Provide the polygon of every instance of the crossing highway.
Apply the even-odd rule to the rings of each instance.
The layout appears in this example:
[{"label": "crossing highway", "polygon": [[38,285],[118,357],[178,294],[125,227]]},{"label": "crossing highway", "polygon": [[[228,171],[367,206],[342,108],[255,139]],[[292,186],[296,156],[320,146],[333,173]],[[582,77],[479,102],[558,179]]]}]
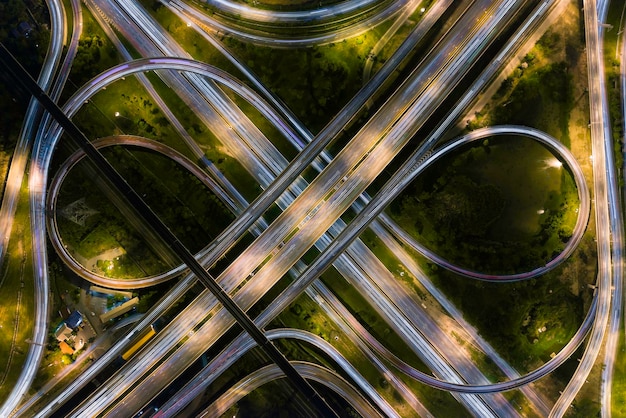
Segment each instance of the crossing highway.
[{"label": "crossing highway", "polygon": [[[544,367],[536,373],[533,373],[533,378],[535,379],[551,371],[556,367],[573,352],[582,339],[579,338],[576,344],[571,345],[567,347],[567,353],[559,353],[560,359],[558,364],[553,363],[547,366],[549,367]],[[524,382],[528,382],[529,381],[527,377],[523,379],[515,382],[509,382],[504,385],[509,388],[518,386]],[[359,328],[359,335],[366,335],[367,332]],[[494,390],[495,386],[491,386],[492,389],[482,388],[478,390]],[[591,322],[588,320],[586,330],[591,323]],[[285,306],[277,308],[279,312]],[[582,333],[582,338],[584,338],[585,332]],[[236,347],[240,344],[235,344]],[[477,388],[471,388],[474,390]]]},{"label": "crossing highway", "polygon": [[[34,142],[39,141],[48,125],[48,115],[41,112],[40,104],[33,98],[30,102],[24,118],[23,126],[11,160],[0,208],[0,264],[7,263],[5,257],[12,230],[14,218],[28,160]],[[69,72],[69,67],[75,56],[82,27],[82,15],[76,1],[70,1],[73,13],[72,34],[63,63],[59,69],[68,30],[65,7],[61,1],[46,0],[50,16],[51,35],[46,56],[38,80],[39,85],[46,91],[50,91],[55,100],[59,98]],[[47,278],[38,276],[35,287],[42,290],[35,297],[35,325],[25,362],[18,380],[0,409],[0,415],[6,415],[15,408],[27,391],[35,377],[36,369],[43,355],[43,347],[46,337],[46,327],[48,311],[48,300],[45,296],[48,288]]]},{"label": "crossing highway", "polygon": [[[612,395],[615,391],[614,383],[615,365],[617,357],[622,355],[619,350],[620,341],[619,340],[620,332],[623,332],[624,323],[623,319],[624,311],[623,279],[624,275],[624,222],[622,218],[623,211],[620,197],[624,193],[619,191],[619,175],[624,176],[624,167],[618,167],[613,163],[614,157],[611,146],[612,140],[607,99],[607,90],[606,85],[602,84],[603,105],[603,123],[607,128],[605,142],[607,149],[607,176],[611,179],[609,191],[609,209],[611,217],[611,245],[613,265],[613,273],[611,311],[609,316],[601,385],[601,410],[602,416],[607,417],[611,416],[612,404]],[[622,115],[626,114],[623,109],[626,102],[626,76],[624,70],[624,47],[625,34],[622,26],[622,37],[618,41],[621,56],[620,73],[620,80]],[[608,2],[602,1],[597,4],[599,21],[604,23],[608,10]],[[603,39],[604,28],[599,27],[600,39]],[[622,116],[622,126],[626,123]]]},{"label": "crossing highway", "polygon": [[[366,402],[368,401],[337,373],[313,363],[295,362],[294,367],[307,378],[328,387],[348,401],[361,416],[374,417],[398,417],[397,413],[392,410],[387,414],[382,414]],[[212,404],[199,414],[200,417],[213,417],[222,415],[239,400],[257,388],[268,382],[285,377],[276,366],[270,365],[261,368],[234,385]]]},{"label": "crossing highway", "polygon": [[208,14],[185,2],[177,0],[159,0],[163,3],[177,9],[190,18],[195,19],[208,27],[216,35],[230,35],[250,43],[275,47],[301,47],[339,42],[347,38],[357,36],[398,13],[407,6],[409,0],[393,1],[358,1],[342,2],[316,9],[297,11],[276,11],[266,10],[239,3],[228,1],[210,1],[211,5],[219,8],[217,13]]},{"label": "crossing highway", "polygon": [[[441,147],[436,142],[489,81],[522,40],[522,29],[467,91],[438,127],[373,199],[362,193],[449,94],[510,21],[517,17],[524,1],[475,2],[402,85],[378,110],[339,154],[331,157],[321,150],[347,124],[395,66],[384,66],[334,121],[315,138],[284,109],[274,112],[271,98],[262,99],[225,74],[193,62],[171,37],[164,35],[138,3],[93,1],[90,5],[124,34],[143,55],[186,57],[149,59],[119,66],[98,79],[69,101],[65,111],[71,115],[93,93],[124,75],[159,68],[179,70],[159,73],[167,85],[183,94],[189,107],[214,129],[265,190],[250,206],[210,163],[203,168],[212,171],[213,181],[200,168],[191,168],[240,217],[198,256],[208,267],[233,246],[243,233],[251,229],[258,238],[217,278],[222,287],[244,311],[251,306],[288,271],[297,279],[256,322],[268,321],[304,291],[320,302],[338,325],[343,319],[345,332],[375,362],[385,359],[411,377],[438,388],[455,392],[458,400],[475,416],[512,416],[517,412],[499,395],[478,395],[516,388],[552,372],[574,352],[592,326],[591,336],[579,368],[551,413],[562,417],[596,361],[606,325],[610,324],[609,347],[614,344],[621,314],[621,227],[609,133],[603,108],[606,96],[601,84],[602,64],[595,1],[585,1],[594,156],[594,190],[599,261],[598,287],[591,310],[576,335],[556,357],[523,377],[510,370],[508,382],[492,383],[480,379],[474,365],[457,355],[439,328],[399,286],[356,237],[369,225],[390,245],[395,238],[414,248],[420,247],[380,212],[412,178],[460,143],[477,139],[471,136]],[[72,413],[79,417],[104,413],[133,414],[140,409],[143,394],[152,394],[199,356],[233,324],[232,319],[206,291],[134,358]],[[343,273],[387,322],[417,352],[421,352],[438,379],[424,374],[403,363],[364,330],[349,313],[338,314],[343,306],[312,281],[332,264]],[[47,175],[52,152],[61,132],[52,122],[49,136],[35,143],[29,183],[37,278],[43,280],[39,288],[47,290],[44,211],[54,209],[54,191],[63,179],[53,181],[52,201],[46,201]],[[460,274],[485,280],[522,280],[542,274],[567,259],[583,236],[590,211],[589,194],[576,160],[551,137],[545,143],[566,162],[576,177],[580,203],[579,218],[573,236],[560,256],[535,271],[504,277],[462,270],[431,253],[435,262]],[[291,163],[284,159],[257,128],[220,89],[218,83],[228,83],[266,115],[301,152]],[[122,340],[110,351],[109,362],[130,344],[134,335],[196,282],[192,274],[188,276]],[[33,377],[41,352],[32,345],[22,382],[0,412],[14,410]],[[524,24],[531,28],[558,2],[541,0]],[[525,128],[503,127],[475,133],[488,136],[513,132],[545,139],[542,134]],[[194,18],[216,31],[227,30],[180,3],[168,2],[181,13],[195,13]],[[249,20],[306,19],[304,14],[251,14]],[[275,200],[284,212],[269,225],[259,216]],[[125,286],[147,285],[179,275],[188,266],[182,265],[156,279],[148,278]],[[307,379],[334,379],[320,368],[297,365]],[[607,349],[603,394],[610,394],[613,348]],[[297,176],[310,162],[321,172],[309,185]],[[398,380],[395,385],[416,411],[427,412]],[[322,254],[307,267],[299,258],[314,244]],[[433,24],[446,2],[436,2],[424,20]],[[353,204],[359,214],[347,226],[339,217]],[[547,410],[541,399],[525,389],[525,394],[543,415]],[[368,399],[362,408],[377,398],[358,377],[353,377]],[[347,387],[334,389],[358,406],[360,400]],[[99,368],[95,366],[74,384],[74,392]],[[46,308],[46,301],[38,301],[40,323],[45,324]],[[221,408],[234,402],[233,391],[214,406]],[[265,381],[280,377],[269,369],[259,373]],[[368,9],[370,1],[352,2],[350,7]],[[193,148],[193,140],[179,124],[178,130]],[[231,8],[236,4],[224,0],[215,7]],[[45,339],[45,325],[37,332],[37,341]],[[53,403],[38,416],[46,416],[57,407]],[[79,275],[87,275],[79,264],[72,265]],[[296,42],[327,42],[318,37]],[[59,253],[64,251],[61,241],[53,241]],[[141,138],[126,139],[152,147]],[[426,32],[414,31],[413,43]],[[159,148],[160,152],[177,158],[170,150]],[[383,13],[375,13],[377,20],[389,17]],[[372,25],[374,21],[365,22],[359,31]],[[238,341],[252,341],[244,333]],[[72,45],[77,41],[79,32],[74,31]],[[332,36],[343,36],[340,31],[332,30]],[[176,118],[171,114],[167,117],[176,126]],[[73,59],[70,51],[64,69]],[[298,330],[287,330],[290,339]],[[181,399],[192,392],[180,391]],[[377,408],[385,410],[379,398]],[[446,306],[445,297],[436,297]]]}]

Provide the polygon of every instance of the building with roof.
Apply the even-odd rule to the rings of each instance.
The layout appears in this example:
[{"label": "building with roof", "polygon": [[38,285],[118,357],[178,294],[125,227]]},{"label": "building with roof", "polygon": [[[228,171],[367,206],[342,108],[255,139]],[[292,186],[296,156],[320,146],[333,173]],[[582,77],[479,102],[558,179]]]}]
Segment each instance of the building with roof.
[{"label": "building with roof", "polygon": [[79,311],[75,310],[70,315],[65,321],[66,325],[73,330],[77,329],[78,328],[82,325],[83,321],[83,319],[82,315]]},{"label": "building with roof", "polygon": [[100,321],[104,324],[110,320],[122,315],[134,309],[138,305],[139,299],[138,297],[135,297],[100,315]]},{"label": "building with roof", "polygon": [[67,326],[67,325],[64,321],[56,331],[55,334],[55,338],[60,342],[65,340],[71,337],[72,335],[73,330]]}]

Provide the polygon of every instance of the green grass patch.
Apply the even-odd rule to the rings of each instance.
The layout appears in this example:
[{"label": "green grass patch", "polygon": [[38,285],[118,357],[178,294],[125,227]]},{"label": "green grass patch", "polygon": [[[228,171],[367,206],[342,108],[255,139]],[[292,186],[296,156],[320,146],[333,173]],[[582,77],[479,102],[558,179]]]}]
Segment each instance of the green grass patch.
[{"label": "green grass patch", "polygon": [[300,120],[314,133],[320,130],[358,90],[362,83],[362,71],[366,58],[378,37],[369,32],[358,37],[327,45],[301,49],[275,49],[246,44],[232,38],[225,38],[224,42],[249,68],[257,74],[266,86],[280,97]]},{"label": "green grass patch", "polygon": [[569,130],[570,114],[575,104],[573,94],[574,88],[568,62],[556,62],[545,63],[548,57],[554,53],[561,40],[560,33],[550,32],[542,37],[533,51],[527,55],[509,77],[503,81],[493,100],[493,106],[489,114],[485,115],[479,114],[476,122],[470,123],[469,128],[473,129],[481,125],[514,124],[531,126],[542,130],[558,139],[566,146],[570,146],[570,135]]},{"label": "green grass patch", "polygon": [[35,313],[33,271],[28,194],[26,184],[28,180],[24,178],[24,182],[16,212],[9,244],[2,268],[0,280],[0,290],[3,296],[2,304],[0,304],[0,379],[3,383],[0,387],[0,402],[4,401],[14,386],[22,371],[22,367],[30,347],[27,341],[32,338],[33,320]]},{"label": "green grass patch", "polygon": [[504,358],[520,371],[529,369],[548,360],[551,353],[559,351],[569,340],[576,331],[582,320],[583,314],[583,304],[581,298],[574,296],[559,274],[551,273],[542,278],[512,283],[492,283],[470,280],[433,267],[432,276],[433,282],[443,290],[454,304],[462,310],[470,322],[476,325],[480,332]]},{"label": "green grass patch", "polygon": [[611,398],[612,403],[611,408],[612,417],[626,417],[626,342],[623,324],[620,329],[617,352],[615,358],[613,384]]},{"label": "green grass patch", "polygon": [[390,206],[389,212],[396,221],[418,240],[456,264],[486,273],[507,273],[527,271],[546,264],[560,252],[571,235],[577,218],[578,199],[575,185],[569,172],[557,164],[557,160],[542,146],[528,139],[517,137],[495,138],[459,152],[438,163],[413,182]]},{"label": "green grass patch", "polygon": [[[604,30],[604,61],[607,78],[606,86],[609,106],[609,113],[612,124],[611,128],[614,144],[613,157],[617,168],[623,167],[624,162],[623,151],[623,140],[624,136],[623,127],[623,117],[621,107],[621,102],[622,94],[620,84],[620,63],[619,59],[620,55],[616,49],[622,46],[617,38],[621,38],[621,32],[614,30]],[[624,5],[619,2],[613,2],[609,6],[606,22],[616,27],[620,26]],[[624,184],[624,175],[619,175],[617,179],[622,188]]]},{"label": "green grass patch", "polygon": [[[121,174],[192,252],[198,251],[210,242],[233,218],[216,196],[197,179],[174,162],[158,154],[134,148],[129,151],[121,146],[103,149],[104,154],[114,165]],[[82,197],[90,209],[97,208],[97,212],[90,215],[83,225],[59,216],[62,237],[68,246],[85,259],[96,257],[108,251],[122,250],[96,260],[96,267],[107,274],[116,277],[135,277],[158,272],[163,267],[157,256],[148,252],[142,239],[119,213],[104,193],[88,193],[98,188],[77,169],[67,180],[62,189],[66,193],[59,201],[60,212]]]},{"label": "green grass patch", "polygon": [[[428,293],[421,285],[417,279],[413,276],[395,256],[380,240],[371,230],[366,230],[360,237],[363,241],[377,257],[389,270],[394,275],[396,280],[402,283],[409,292],[414,292],[420,300],[426,301]],[[506,377],[499,368],[485,354],[478,350],[461,338],[452,330],[450,337],[455,340],[458,345],[464,347],[469,353],[474,363],[487,377],[491,381],[498,381],[502,380]],[[442,313],[447,314],[447,312]]]},{"label": "green grass patch", "polygon": [[78,88],[92,78],[105,70],[122,62],[122,58],[103,30],[96,21],[89,10],[81,3],[82,11],[83,27],[75,59],[74,60],[68,78],[69,81],[63,93],[64,100]]}]

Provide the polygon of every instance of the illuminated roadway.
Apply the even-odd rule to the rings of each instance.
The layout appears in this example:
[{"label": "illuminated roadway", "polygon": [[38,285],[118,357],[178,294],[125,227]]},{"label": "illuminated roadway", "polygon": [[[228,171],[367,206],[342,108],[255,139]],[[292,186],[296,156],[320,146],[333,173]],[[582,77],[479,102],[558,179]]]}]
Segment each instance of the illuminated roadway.
[{"label": "illuminated roadway", "polygon": [[[66,112],[70,117],[76,113],[85,102],[89,100],[91,96],[109,84],[128,75],[143,71],[167,68],[196,72],[215,79],[237,92],[271,120],[278,126],[283,122],[275,114],[271,112],[267,104],[252,91],[222,71],[202,63],[178,58],[160,58],[139,60],[113,68],[95,79],[87,88],[81,90],[68,101],[64,108]],[[182,266],[164,274],[164,277],[132,280],[122,280],[103,277],[92,277],[94,281],[105,286],[123,288],[133,288],[149,286],[175,276],[183,271]],[[53,146],[58,141],[60,132],[57,127],[53,127],[51,134]],[[48,154],[46,161],[38,164],[46,168],[50,163],[49,158],[52,154]],[[209,251],[203,251],[203,255]]]},{"label": "illuminated roadway", "polygon": [[[538,371],[532,374],[532,381],[552,371],[566,359],[570,356],[585,335],[585,332],[581,333],[582,338],[578,338],[575,343],[567,346],[558,356],[558,362],[551,362],[551,364],[547,364]],[[535,130],[528,130],[525,128],[507,127],[503,127],[499,129],[486,129],[481,132],[476,134],[471,140],[478,140],[496,134],[522,134],[527,135]],[[529,382],[529,379],[525,378],[514,382],[508,382],[503,385],[508,388],[517,387],[522,384]],[[352,326],[357,327],[356,335],[369,335],[355,319]],[[545,134],[538,132],[540,138],[546,138],[558,148],[567,152],[563,146],[553,139],[549,139]],[[398,364],[391,354],[383,349],[386,358],[394,364]],[[273,308],[274,312],[280,312],[292,300]],[[575,161],[570,155],[565,158],[568,161],[573,162],[575,171],[579,171]],[[340,316],[346,318],[352,316],[344,309]],[[375,346],[375,347],[380,346],[376,341],[370,337],[369,343]],[[232,347],[237,347],[244,342],[235,340]],[[588,203],[589,199],[582,199],[581,206],[585,206],[584,200]],[[459,141],[456,146],[464,145],[464,141]],[[588,320],[585,327],[587,330],[591,322]],[[501,385],[494,385],[488,390],[495,390],[495,387]],[[452,389],[452,386],[441,386],[443,388]],[[214,360],[219,363],[219,357]],[[400,369],[406,369],[401,364]],[[327,306],[320,303],[323,308]],[[459,388],[454,385],[454,389]],[[262,324],[268,320],[264,320]],[[229,358],[228,354],[225,358]],[[200,378],[201,382],[204,379]]]},{"label": "illuminated roadway", "polygon": [[[602,82],[602,107],[603,121],[605,128],[605,146],[607,150],[607,176],[610,182],[608,191],[611,226],[612,261],[613,275],[611,310],[608,322],[607,337],[605,347],[605,353],[601,383],[601,413],[603,417],[610,417],[613,404],[612,400],[614,370],[616,357],[620,355],[618,348],[625,341],[619,341],[620,332],[623,332],[624,321],[622,323],[624,297],[623,293],[624,261],[624,239],[623,206],[620,197],[624,194],[619,191],[619,173],[624,167],[615,168],[613,151],[613,135],[611,135],[611,124],[609,116],[609,106],[607,102],[608,95],[606,89],[606,85]],[[623,128],[626,124],[624,108],[626,89],[624,70],[624,42],[626,36],[623,32],[625,27],[621,27],[622,35],[621,41],[620,82],[622,110],[622,133],[626,132]],[[608,2],[602,1],[597,4],[598,22],[604,22],[608,11]],[[601,40],[605,28],[599,27]],[[622,147],[625,141],[622,137]],[[622,180],[624,180],[624,175],[622,170]],[[620,41],[618,36],[618,46]],[[599,76],[600,80],[605,80]]]},{"label": "illuminated roadway", "polygon": [[[207,187],[211,188],[218,196],[228,204],[229,199],[223,191],[219,191],[219,187],[213,183],[204,179],[202,171],[190,161],[170,148],[156,142],[137,137],[127,136],[113,137],[94,142],[94,146],[97,148],[114,145],[130,145],[147,148],[161,153],[170,157],[205,182]],[[50,187],[49,194],[50,199],[54,202],[57,193],[64,178],[68,172],[75,164],[82,157],[83,153],[76,153],[67,160],[61,168],[53,180]],[[52,241],[57,250],[64,247],[57,236],[55,217],[49,217],[49,228]],[[84,276],[86,272],[72,259],[68,260],[64,261],[78,274]],[[362,257],[365,252],[370,252],[361,243],[359,247],[352,250],[352,257]],[[420,319],[420,312],[415,315],[412,315],[414,322],[424,325],[427,320],[426,318]],[[55,211],[55,203],[48,205],[53,214]],[[397,300],[406,295],[398,295],[392,298]],[[381,271],[374,277],[382,277]],[[367,265],[367,262],[361,262],[362,265]],[[373,254],[369,254],[369,258],[373,258]],[[415,329],[412,333],[420,332]],[[391,294],[388,290],[385,294]],[[466,377],[470,373],[465,373]],[[449,348],[448,352],[453,351]]]},{"label": "illuminated roadway", "polygon": [[[30,102],[24,118],[23,126],[12,156],[0,209],[0,264],[8,262],[5,258],[27,162],[33,141],[39,141],[47,125],[47,113],[42,118],[40,104],[33,98]],[[73,61],[82,27],[82,17],[76,1],[71,1],[73,16],[73,24],[72,37],[68,46],[66,57],[60,69],[58,69],[67,35],[67,22],[63,3],[55,0],[46,0],[50,17],[51,34],[47,52],[37,82],[45,91],[51,91],[53,99],[58,99],[69,73],[68,66]],[[48,312],[48,279],[37,274],[34,288],[38,290],[35,294],[35,320],[30,345],[18,379],[0,409],[0,416],[7,415],[16,407],[31,385],[42,357],[47,332]],[[33,240],[35,251],[45,245],[45,241],[41,242]],[[59,78],[53,82],[56,73]]]},{"label": "illuminated roadway", "polygon": [[[226,34],[254,44],[278,47],[302,47],[339,42],[347,38],[361,34],[401,11],[408,4],[410,0],[390,1],[346,1],[314,10],[286,12],[263,10],[232,2],[227,3],[246,9],[240,13],[243,18],[221,19],[214,14],[211,16],[180,0],[158,0],[162,3],[183,12],[188,18],[197,20],[208,27],[217,37]],[[288,31],[276,31],[280,24],[290,26]],[[349,13],[358,18],[353,20]],[[267,22],[277,23],[272,26]],[[362,16],[365,12],[369,16]],[[247,15],[251,19],[244,19]]]},{"label": "illuminated roadway", "polygon": [[[55,190],[55,186],[53,186],[52,193],[52,194],[56,193],[53,191]],[[358,251],[357,252],[358,254]]]},{"label": "illuminated roadway", "polygon": [[108,184],[116,190],[120,197],[125,199],[145,223],[151,226],[160,243],[170,250],[171,255],[179,258],[187,266],[236,321],[255,341],[267,356],[282,370],[293,386],[306,401],[300,405],[307,413],[325,416],[337,416],[335,412],[317,392],[306,379],[299,374],[280,351],[271,343],[235,301],[229,297],[216,281],[194,257],[190,252],[112,166],[98,151],[89,140],[65,114],[61,108],[42,90],[4,45],[0,45],[0,57],[9,77],[36,98],[63,128],[75,145],[83,149],[101,178],[108,180]]},{"label": "illuminated roadway", "polygon": [[[335,348],[325,340],[318,336],[302,330],[292,329],[273,329],[266,332],[267,336],[270,340],[287,338],[291,339],[295,339],[306,342],[318,348],[332,359],[358,386],[369,398],[373,400],[380,410],[384,411],[385,416],[397,416],[397,414],[388,404],[361,375],[357,369]],[[231,345],[234,351],[224,352],[210,363],[215,366],[211,372],[207,375],[207,383],[209,384],[237,361],[242,356],[257,345],[248,338],[240,340],[237,345]],[[161,408],[155,417],[170,416],[177,411],[172,410],[166,411],[167,408]]]},{"label": "illuminated roadway", "polygon": [[[147,141],[139,138],[129,137],[125,137],[121,138],[110,138],[105,141],[99,141],[95,143],[96,147],[100,147],[115,144],[130,144],[138,146],[146,146],[153,150],[160,151],[176,159],[176,161],[183,165],[193,172],[193,164],[187,160],[178,156],[178,157],[165,147],[151,141]],[[58,185],[62,179],[58,174],[57,177],[52,181],[50,194],[55,196]],[[77,160],[77,158],[71,157],[69,161],[66,162],[65,168],[61,168],[61,174],[63,177],[66,173],[68,164],[74,164]],[[195,175],[200,177],[203,173],[197,169],[195,171]],[[55,236],[54,231],[51,236]]]},{"label": "illuminated roadway", "polygon": [[[310,344],[321,350],[343,370],[374,403],[384,414],[383,416],[391,417],[398,416],[396,412],[391,407],[361,375],[359,371],[334,347],[325,340],[316,335],[306,331],[295,329],[273,329],[266,332],[269,339],[296,339]],[[233,364],[251,349],[255,347],[254,343],[248,340],[244,343],[237,346],[237,351],[230,356],[224,359],[224,364],[220,365],[221,369],[225,370]],[[162,417],[164,412],[160,411],[155,417]],[[213,380],[219,373],[209,378]],[[220,403],[225,401],[216,401],[215,404]]]},{"label": "illuminated roadway", "polygon": [[[399,417],[396,413],[384,415],[370,405],[361,394],[336,372],[313,363],[293,361],[295,368],[305,377],[329,388],[344,398],[362,417]],[[239,400],[257,388],[264,384],[280,378],[284,378],[284,374],[274,365],[269,365],[261,368],[252,373],[241,381],[235,384],[206,409],[196,416],[201,417],[211,417],[220,416]]]},{"label": "illuminated roadway", "polygon": [[[341,201],[343,201],[343,199],[335,199],[333,200],[339,204],[341,204]],[[239,274],[235,274],[234,276],[238,276],[240,277],[243,275]],[[372,151],[372,155],[375,155],[375,152]],[[332,175],[336,175],[333,171]],[[280,251],[278,254],[280,255]],[[245,277],[245,275],[242,276]],[[341,197],[341,192],[340,195]],[[274,242],[276,242],[275,240]],[[332,179],[332,176],[331,177]],[[283,252],[284,254],[284,251]],[[256,283],[256,280],[255,281]]]},{"label": "illuminated roadway", "polygon": [[[370,51],[368,55],[364,66],[362,79],[364,84],[367,84],[371,77],[371,73],[374,62],[378,55],[398,31],[407,21],[422,1],[410,1],[394,20],[390,28],[383,34]],[[441,12],[451,5],[451,0],[440,0],[435,8]],[[436,17],[437,21],[440,16]],[[416,33],[413,30],[412,33]]]},{"label": "illuminated roadway", "polygon": [[611,235],[616,233],[613,222],[622,223],[614,219],[620,217],[618,205],[614,194],[617,190],[615,183],[616,179],[611,151],[613,147],[610,130],[606,125],[603,92],[604,72],[602,46],[595,0],[587,0],[583,2],[584,8],[586,49],[587,53],[591,135],[594,184],[594,194],[596,206],[596,215],[598,274],[598,309],[595,322],[585,351],[578,367],[551,411],[551,416],[562,417],[587,378],[598,357],[606,331],[609,318],[619,313],[620,307],[612,307],[614,266],[618,267],[617,271],[621,272],[621,257],[615,260],[611,248]]}]

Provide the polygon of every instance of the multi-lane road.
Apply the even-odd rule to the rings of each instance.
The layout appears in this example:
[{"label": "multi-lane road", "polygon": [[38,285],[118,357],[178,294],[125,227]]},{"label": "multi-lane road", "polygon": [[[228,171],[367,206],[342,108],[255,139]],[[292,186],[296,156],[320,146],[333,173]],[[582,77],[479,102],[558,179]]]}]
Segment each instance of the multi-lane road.
[{"label": "multi-lane road", "polygon": [[[431,253],[431,260],[458,273],[485,280],[522,280],[545,273],[569,257],[583,236],[590,210],[589,193],[576,159],[554,139],[532,129],[513,127],[490,128],[442,146],[437,145],[443,133],[459,120],[482,91],[559,2],[469,1],[465,10],[439,38],[430,51],[335,157],[323,150],[350,123],[415,45],[432,27],[448,3],[437,0],[404,44],[325,129],[314,137],[235,57],[230,57],[267,98],[263,99],[230,76],[206,65],[189,60],[189,56],[138,3],[92,0],[88,3],[112,39],[117,39],[108,22],[144,56],[183,57],[153,59],[121,65],[97,77],[65,104],[64,112],[71,116],[97,91],[126,75],[154,69],[178,70],[158,74],[227,146],[265,191],[250,205],[210,162],[199,168],[175,152],[139,138],[124,139],[168,155],[197,175],[238,216],[234,223],[196,257],[208,268],[232,247],[246,231],[257,237],[219,276],[216,281],[241,309],[247,310],[287,273],[294,281],[255,322],[261,329],[303,291],[311,296],[362,354],[370,360],[418,415],[432,414],[380,358],[415,379],[450,392],[474,416],[515,416],[516,408],[497,392],[525,385],[551,372],[568,358],[593,328],[580,366],[551,413],[561,417],[597,360],[607,323],[611,324],[609,347],[614,344],[621,316],[621,223],[607,122],[602,77],[601,39],[595,2],[585,2],[586,32],[588,49],[595,208],[599,260],[598,287],[590,313],[571,342],[551,360],[527,375],[520,376],[472,330],[453,306],[429,284],[440,303],[457,320],[459,332],[468,332],[509,377],[508,382],[490,383],[465,352],[460,351],[414,296],[396,282],[393,275],[357,238],[370,224],[396,256],[410,265],[410,256],[393,239],[427,253],[380,212],[409,182],[431,164],[469,140],[503,134],[529,135],[549,147],[575,176],[579,194],[579,218],[572,238],[559,257],[533,271],[502,277],[464,270]],[[236,322],[207,290],[193,301],[140,351],[72,411],[73,416],[134,415],[218,340]],[[417,7],[415,2],[374,2],[362,0],[298,12],[270,12],[228,1],[209,2],[220,12],[210,17],[180,1],[165,3],[196,27],[210,33],[226,32],[254,42],[283,47],[328,43],[357,34],[399,13],[406,15]],[[55,230],[54,218],[55,196],[71,161],[47,189],[51,155],[61,133],[58,124],[45,122],[51,129],[28,135],[13,160],[27,162],[28,136],[36,136],[29,182],[36,277],[47,290],[46,218],[50,221],[53,245],[76,273],[86,279],[107,286],[138,288],[174,277],[195,266],[190,261],[162,275],[125,284],[94,275],[70,257]],[[393,416],[396,412],[344,358],[327,344],[296,330],[266,333],[267,338],[304,338],[335,360],[350,377],[353,385],[324,367],[293,362],[291,369],[299,376],[322,383],[347,400],[363,415]],[[407,366],[365,329],[316,278],[332,265],[354,286],[400,338],[421,358],[437,379]],[[197,281],[193,274],[187,274],[128,334],[46,406],[19,412],[28,415],[48,416],[122,353],[135,337]],[[432,133],[372,199],[364,191],[443,103],[480,64],[483,70]],[[228,86],[260,110],[299,151],[298,156],[288,162],[219,85]],[[211,415],[224,410],[257,384],[281,377],[278,367],[268,366],[232,388],[203,413]],[[1,410],[8,416],[16,407],[32,381],[43,350],[33,343],[20,382]],[[245,350],[254,341],[244,333],[204,369],[218,375]],[[140,79],[201,162],[204,155],[145,77]],[[38,320],[33,342],[42,344],[46,334],[47,291],[37,301]],[[58,58],[46,60],[47,68],[66,74],[80,31],[75,29],[64,65],[58,70],[59,46],[50,46]],[[197,383],[178,392],[171,406],[184,407],[203,384]],[[527,386],[522,393],[538,414],[547,415],[545,401]],[[489,63],[480,60],[502,33],[514,33]],[[275,202],[283,212],[270,224],[260,216]],[[321,255],[307,266],[300,258],[315,245]],[[320,173],[309,184],[299,175],[311,164]],[[302,27],[297,37],[280,37],[285,24]],[[358,215],[348,224],[339,217],[352,206]],[[8,238],[13,208],[5,202]],[[51,97],[58,98],[64,83],[62,76]],[[80,26],[79,8],[73,3],[75,25]],[[608,349],[607,364],[611,364],[613,349]],[[10,174],[8,185],[20,184]],[[610,369],[604,379],[610,390]],[[517,32],[509,26],[522,21]],[[164,408],[163,417],[175,410]]]}]

